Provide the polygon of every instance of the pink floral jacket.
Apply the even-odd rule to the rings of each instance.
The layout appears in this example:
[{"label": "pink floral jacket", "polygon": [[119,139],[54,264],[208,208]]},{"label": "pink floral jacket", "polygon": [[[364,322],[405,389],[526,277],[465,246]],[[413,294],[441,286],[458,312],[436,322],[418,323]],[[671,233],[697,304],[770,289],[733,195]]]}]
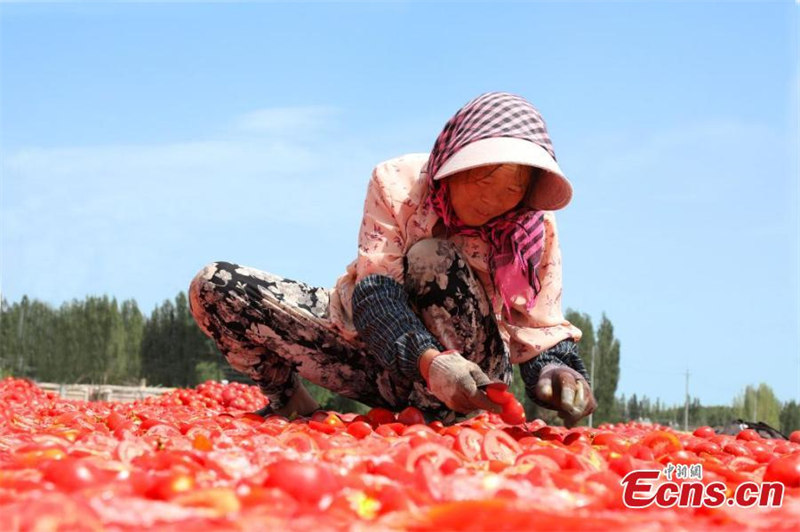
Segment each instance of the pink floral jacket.
[{"label": "pink floral jacket", "polygon": [[[358,334],[353,324],[351,299],[355,283],[369,274],[384,274],[403,284],[403,258],[408,249],[420,240],[440,235],[442,224],[437,224],[439,217],[424,204],[428,190],[426,181],[420,178],[420,172],[429,154],[415,153],[394,158],[379,164],[374,169],[368,187],[358,241],[358,257],[348,265],[345,275],[340,276],[331,292],[329,311],[331,321],[344,337],[351,339],[357,338]],[[539,273],[542,289],[533,308],[527,312],[523,295],[517,296],[511,320],[504,319],[501,314],[501,299],[491,281],[488,265],[488,245],[478,237],[453,236],[449,238],[462,251],[474,273],[479,277],[492,303],[502,337],[509,347],[512,363],[518,364],[527,361],[568,337],[578,342],[582,335],[581,331],[565,319],[561,311],[562,279],[561,257],[554,213],[548,210],[545,214],[545,243]]]}]

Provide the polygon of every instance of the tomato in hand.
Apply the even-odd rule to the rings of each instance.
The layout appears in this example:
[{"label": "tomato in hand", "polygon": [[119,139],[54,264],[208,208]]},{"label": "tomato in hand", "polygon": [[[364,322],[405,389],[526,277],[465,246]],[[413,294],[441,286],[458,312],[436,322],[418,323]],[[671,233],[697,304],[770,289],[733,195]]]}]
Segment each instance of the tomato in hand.
[{"label": "tomato in hand", "polygon": [[525,415],[524,408],[512,393],[507,390],[507,385],[503,383],[497,382],[486,385],[486,393],[491,401],[501,406],[502,410],[500,415],[502,420],[511,425],[517,425],[525,423]]},{"label": "tomato in hand", "polygon": [[526,422],[524,407],[513,397],[512,400],[503,405],[503,410],[501,414],[501,419],[505,422],[511,425],[518,425]]},{"label": "tomato in hand", "polygon": [[499,405],[503,405],[514,399],[514,395],[510,392],[507,391],[507,385],[503,383],[492,383],[486,386],[486,393],[490,400]]}]

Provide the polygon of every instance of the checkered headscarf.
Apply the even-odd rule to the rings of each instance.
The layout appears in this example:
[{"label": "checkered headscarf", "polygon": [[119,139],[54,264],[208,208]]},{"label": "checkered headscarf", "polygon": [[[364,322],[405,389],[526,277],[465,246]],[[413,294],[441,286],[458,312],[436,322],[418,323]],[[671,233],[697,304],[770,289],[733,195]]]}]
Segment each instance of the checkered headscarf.
[{"label": "checkered headscarf", "polygon": [[481,95],[466,104],[448,121],[439,135],[422,173],[426,174],[430,191],[428,204],[443,220],[448,233],[478,236],[490,244],[489,262],[493,283],[502,296],[506,316],[510,316],[512,296],[527,295],[527,310],[532,309],[541,288],[537,273],[544,246],[544,211],[536,211],[523,204],[479,227],[468,226],[459,220],[451,205],[445,178],[437,181],[433,179],[440,167],[455,153],[469,143],[490,137],[513,137],[527,140],[541,146],[555,159],[555,154],[543,119],[537,109],[522,97],[504,92],[489,92]]}]

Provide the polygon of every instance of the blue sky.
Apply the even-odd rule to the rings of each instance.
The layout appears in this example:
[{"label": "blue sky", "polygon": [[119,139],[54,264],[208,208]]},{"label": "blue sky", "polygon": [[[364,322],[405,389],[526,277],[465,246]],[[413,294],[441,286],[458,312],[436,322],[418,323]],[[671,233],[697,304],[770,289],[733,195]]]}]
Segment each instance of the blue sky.
[{"label": "blue sky", "polygon": [[331,286],[356,254],[356,239],[367,181],[374,164],[406,152],[428,152],[441,127],[460,106],[484,91],[501,90],[525,95],[545,116],[559,162],[576,189],[572,204],[557,213],[564,261],[564,306],[590,314],[597,324],[605,311],[621,343],[621,376],[617,393],[648,395],[671,403],[683,401],[685,369],[691,371],[691,393],[705,403],[727,403],[749,383],[768,382],[781,400],[800,399],[798,199],[798,6],[788,1],[768,3],[450,3],[152,4],[0,4],[0,169],[2,173],[2,294],[10,302],[27,295],[53,304],[105,293],[122,299],[135,298],[146,313],[184,289],[202,266],[217,259],[235,262],[320,286]]}]

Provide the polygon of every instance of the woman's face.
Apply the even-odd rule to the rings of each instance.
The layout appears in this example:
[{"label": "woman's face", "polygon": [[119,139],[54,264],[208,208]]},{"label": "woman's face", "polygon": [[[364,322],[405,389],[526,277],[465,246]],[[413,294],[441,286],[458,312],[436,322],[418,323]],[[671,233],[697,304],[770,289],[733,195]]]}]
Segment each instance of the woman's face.
[{"label": "woman's face", "polygon": [[462,222],[471,226],[480,226],[492,219],[503,214],[516,207],[525,196],[531,179],[532,167],[516,164],[503,164],[478,167],[460,172],[446,178],[449,189],[449,197],[455,213]]}]

